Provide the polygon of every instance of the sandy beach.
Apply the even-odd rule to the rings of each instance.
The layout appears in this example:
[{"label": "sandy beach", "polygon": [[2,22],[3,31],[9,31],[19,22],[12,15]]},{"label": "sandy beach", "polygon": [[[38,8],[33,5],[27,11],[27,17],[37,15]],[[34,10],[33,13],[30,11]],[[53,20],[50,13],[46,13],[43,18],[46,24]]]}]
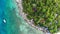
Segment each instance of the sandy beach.
[{"label": "sandy beach", "polygon": [[[33,20],[34,19],[28,20],[26,16],[28,15],[24,13],[23,10],[22,4],[22,0],[16,0],[16,2],[18,6],[19,12],[20,12],[19,15],[22,16],[25,21],[30,25],[38,30],[40,30],[44,32],[46,34],[48,34],[48,31],[43,27],[36,26],[32,23],[34,23]],[[50,34],[50,33],[49,32],[49,34]]]}]

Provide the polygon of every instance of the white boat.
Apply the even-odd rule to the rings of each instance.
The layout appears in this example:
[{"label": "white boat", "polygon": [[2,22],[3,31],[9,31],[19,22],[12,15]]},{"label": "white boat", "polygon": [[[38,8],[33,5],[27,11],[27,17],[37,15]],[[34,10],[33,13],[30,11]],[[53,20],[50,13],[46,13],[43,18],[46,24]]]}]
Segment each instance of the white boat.
[{"label": "white boat", "polygon": [[6,21],[7,20],[3,19],[3,22],[6,23]]}]

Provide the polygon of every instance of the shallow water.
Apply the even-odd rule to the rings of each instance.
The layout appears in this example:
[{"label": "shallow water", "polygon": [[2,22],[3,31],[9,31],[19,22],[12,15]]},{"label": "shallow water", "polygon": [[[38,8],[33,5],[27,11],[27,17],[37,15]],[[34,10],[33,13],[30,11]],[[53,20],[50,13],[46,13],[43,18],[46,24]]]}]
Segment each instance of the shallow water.
[{"label": "shallow water", "polygon": [[[29,24],[26,23],[22,17],[19,15],[19,11],[15,2],[14,2],[14,0],[5,0],[3,1],[1,0],[0,2],[2,2],[0,3],[0,34],[43,34],[43,32],[41,31],[36,30],[35,28],[31,27]],[[6,23],[3,22],[3,19],[6,19]],[[1,5],[1,3],[3,3],[3,4]],[[3,2],[5,2],[3,3]],[[4,3],[5,3],[5,4]]]}]

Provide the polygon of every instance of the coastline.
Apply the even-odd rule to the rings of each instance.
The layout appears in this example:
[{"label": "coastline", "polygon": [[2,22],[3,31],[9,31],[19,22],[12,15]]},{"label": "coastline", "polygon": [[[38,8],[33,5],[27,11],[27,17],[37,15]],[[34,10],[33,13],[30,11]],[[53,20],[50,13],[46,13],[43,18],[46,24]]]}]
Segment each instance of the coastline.
[{"label": "coastline", "polygon": [[26,16],[26,15],[28,15],[23,12],[22,1],[22,0],[16,0],[17,5],[20,13],[19,12],[20,17],[21,15],[25,21],[30,25],[36,29],[42,31],[46,34],[51,34],[47,32],[49,31],[46,31],[46,29],[38,26],[36,26],[32,23],[34,23],[33,20],[34,19],[28,20]]}]

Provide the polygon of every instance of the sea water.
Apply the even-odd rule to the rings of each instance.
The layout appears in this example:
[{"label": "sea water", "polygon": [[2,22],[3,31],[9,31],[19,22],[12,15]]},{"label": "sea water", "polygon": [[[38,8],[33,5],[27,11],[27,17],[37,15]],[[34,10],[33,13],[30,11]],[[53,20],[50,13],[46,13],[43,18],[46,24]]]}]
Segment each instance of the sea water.
[{"label": "sea water", "polygon": [[0,0],[0,34],[6,34],[5,25],[7,25],[3,22],[4,16],[5,5],[6,3],[5,2],[7,1],[3,0]]},{"label": "sea water", "polygon": [[[0,0],[0,34],[43,34],[43,32],[36,29],[31,26],[25,21],[24,20],[19,14],[18,6],[17,5],[15,1],[16,0]],[[6,21],[6,23],[3,22],[4,18]]]}]

